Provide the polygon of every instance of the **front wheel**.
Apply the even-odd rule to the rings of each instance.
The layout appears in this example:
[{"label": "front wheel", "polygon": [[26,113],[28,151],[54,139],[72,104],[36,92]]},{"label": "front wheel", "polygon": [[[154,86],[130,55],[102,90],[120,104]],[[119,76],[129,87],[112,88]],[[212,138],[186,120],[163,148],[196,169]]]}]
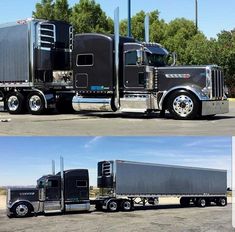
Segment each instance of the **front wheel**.
[{"label": "front wheel", "polygon": [[27,203],[21,202],[19,203],[17,203],[13,208],[13,213],[15,217],[26,217],[30,215],[32,211],[31,211],[30,207]]},{"label": "front wheel", "polygon": [[199,198],[197,202],[197,206],[200,207],[205,207],[207,204],[206,200],[203,198]]},{"label": "front wheel", "polygon": [[41,114],[45,112],[45,101],[43,97],[40,93],[35,92],[28,94],[28,99],[27,101],[28,105],[28,109],[31,114],[37,115]]},{"label": "front wheel", "polygon": [[173,93],[169,96],[167,107],[172,116],[176,119],[194,119],[198,116],[200,107],[200,103],[198,99],[191,93],[185,90],[181,90]]}]

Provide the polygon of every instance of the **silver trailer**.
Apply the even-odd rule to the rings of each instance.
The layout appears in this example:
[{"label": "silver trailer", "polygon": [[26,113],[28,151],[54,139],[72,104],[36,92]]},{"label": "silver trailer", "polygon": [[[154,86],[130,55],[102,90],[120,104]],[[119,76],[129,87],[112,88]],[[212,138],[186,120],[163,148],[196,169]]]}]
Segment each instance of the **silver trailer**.
[{"label": "silver trailer", "polygon": [[[66,94],[71,92],[72,88],[71,56],[73,37],[73,30],[70,24],[64,22],[29,19],[0,25],[0,97],[4,102],[6,110],[12,114],[23,113],[27,108],[31,114],[40,114],[49,108],[53,108],[63,102]],[[71,103],[72,98],[69,99]]]},{"label": "silver trailer", "polygon": [[[121,207],[123,208],[123,201],[130,207],[133,205],[135,199],[140,198],[143,204],[147,203],[154,204],[158,202],[158,198],[164,196],[173,196],[181,198],[180,202],[182,206],[186,206],[192,203],[199,206],[203,207],[212,202],[225,206],[227,202],[226,198],[227,182],[227,171],[223,170],[200,168],[155,164],[121,161],[104,161],[98,163],[98,187],[105,189],[107,189],[110,194],[102,203],[102,208],[114,211]],[[122,200],[126,198],[128,200]],[[110,207],[110,202],[112,203]]]}]

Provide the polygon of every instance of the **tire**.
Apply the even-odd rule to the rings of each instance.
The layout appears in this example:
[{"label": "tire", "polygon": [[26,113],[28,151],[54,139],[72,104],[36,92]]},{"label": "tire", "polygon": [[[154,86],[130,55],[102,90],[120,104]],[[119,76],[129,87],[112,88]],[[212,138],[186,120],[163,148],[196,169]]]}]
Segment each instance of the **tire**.
[{"label": "tire", "polygon": [[118,211],[118,205],[116,201],[114,200],[110,200],[110,202],[108,204],[108,211],[110,212],[114,212]]},{"label": "tire", "polygon": [[204,208],[207,204],[207,202],[205,198],[199,198],[197,202],[197,206],[200,207]]},{"label": "tire", "polygon": [[25,108],[25,99],[23,95],[21,93],[17,92],[12,92],[14,93],[10,93],[7,95],[5,103],[7,111],[11,114],[19,114],[24,112]]},{"label": "tire", "polygon": [[28,204],[24,202],[20,202],[18,203],[14,206],[12,210],[15,217],[19,217],[21,218],[29,216],[32,212],[32,207]]},{"label": "tire", "polygon": [[124,211],[131,211],[132,209],[132,204],[130,200],[124,200],[121,205],[121,209]]},{"label": "tire", "polygon": [[223,207],[227,205],[227,199],[225,198],[220,198],[218,201],[218,205]]},{"label": "tire", "polygon": [[35,115],[39,115],[44,113],[45,111],[45,101],[43,97],[40,93],[36,92],[32,92],[34,93],[30,93],[27,98],[27,104],[28,110],[31,114]]},{"label": "tire", "polygon": [[198,116],[200,107],[200,103],[198,99],[191,93],[187,91],[183,90],[173,92],[170,96],[169,95],[167,107],[171,115],[176,119],[194,119]]}]

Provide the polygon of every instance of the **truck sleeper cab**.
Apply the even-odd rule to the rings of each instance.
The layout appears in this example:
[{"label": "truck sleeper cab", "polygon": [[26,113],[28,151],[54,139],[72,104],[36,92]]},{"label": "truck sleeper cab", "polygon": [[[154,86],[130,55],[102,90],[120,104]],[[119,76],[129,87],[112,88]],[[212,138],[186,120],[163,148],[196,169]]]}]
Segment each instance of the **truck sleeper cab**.
[{"label": "truck sleeper cab", "polygon": [[71,102],[73,94],[73,85],[71,67],[71,54],[73,46],[73,29],[71,25],[65,22],[31,19],[27,20],[22,20],[12,23],[0,25],[0,96],[4,102],[5,109],[12,114],[24,113],[27,109],[31,114],[42,114],[46,109],[57,108],[59,110],[64,106],[61,104],[68,101],[72,108]]},{"label": "truck sleeper cab", "polygon": [[37,214],[42,213],[48,214],[53,213],[63,213],[73,211],[73,212],[80,211],[85,211],[89,210],[90,206],[89,197],[89,183],[88,170],[83,169],[70,170],[64,171],[63,178],[61,178],[61,174],[59,173],[56,175],[47,175],[40,178],[37,182],[37,187],[33,189],[9,189],[8,192],[7,207],[8,211],[7,214],[10,218],[12,216],[19,217],[23,217],[31,215],[33,213]]},{"label": "truck sleeper cab", "polygon": [[[119,50],[115,51],[115,40],[114,36],[98,34],[83,34],[81,35],[76,35],[74,41],[73,60],[74,88],[76,91],[76,95],[73,99],[73,108],[77,111],[85,110],[92,111],[114,111],[118,110],[122,112],[139,112],[144,113],[150,111],[159,111],[168,110],[174,118],[181,119],[192,119],[200,116],[213,115],[228,112],[228,102],[224,92],[224,79],[222,69],[216,65],[194,66],[168,66],[166,61],[169,54],[167,50],[157,43],[143,43],[127,37],[119,37]],[[119,61],[115,61],[115,53],[119,53]]]}]

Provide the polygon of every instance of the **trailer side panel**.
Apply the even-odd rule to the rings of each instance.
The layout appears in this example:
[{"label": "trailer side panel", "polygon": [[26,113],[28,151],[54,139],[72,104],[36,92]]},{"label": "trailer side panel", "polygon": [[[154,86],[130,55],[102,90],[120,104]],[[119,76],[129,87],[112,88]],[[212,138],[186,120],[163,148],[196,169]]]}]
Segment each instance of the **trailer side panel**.
[{"label": "trailer side panel", "polygon": [[227,187],[227,175],[226,171],[220,170],[209,169],[193,168],[174,166],[160,165],[130,162],[120,161],[116,161],[116,193],[122,195],[156,194],[163,195],[221,195],[225,195]]},{"label": "trailer side panel", "polygon": [[29,39],[28,24],[13,25],[0,28],[0,82],[4,83],[15,82],[26,82],[30,81],[29,78]]}]

